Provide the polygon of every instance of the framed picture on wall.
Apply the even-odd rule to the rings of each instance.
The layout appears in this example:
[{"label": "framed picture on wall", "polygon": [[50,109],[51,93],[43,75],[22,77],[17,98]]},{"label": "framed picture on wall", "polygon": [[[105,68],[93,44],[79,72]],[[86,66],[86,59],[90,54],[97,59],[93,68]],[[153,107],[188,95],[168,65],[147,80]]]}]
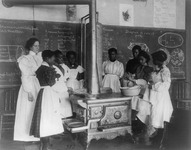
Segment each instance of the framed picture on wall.
[{"label": "framed picture on wall", "polygon": [[76,9],[76,5],[67,5],[66,8],[66,15],[67,21],[75,21],[76,19],[76,11],[77,13]]}]

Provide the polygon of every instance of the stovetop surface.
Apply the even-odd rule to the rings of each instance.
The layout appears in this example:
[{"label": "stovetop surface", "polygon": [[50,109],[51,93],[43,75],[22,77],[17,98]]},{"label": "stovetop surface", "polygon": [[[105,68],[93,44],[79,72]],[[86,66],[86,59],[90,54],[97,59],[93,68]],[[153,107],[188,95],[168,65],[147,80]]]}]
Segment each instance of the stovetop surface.
[{"label": "stovetop surface", "polygon": [[75,100],[87,103],[93,103],[102,102],[117,101],[125,101],[133,99],[131,98],[133,97],[128,97],[123,95],[120,93],[100,93],[102,94],[90,95],[83,95],[79,94],[81,95],[76,94],[72,95],[72,99]]}]

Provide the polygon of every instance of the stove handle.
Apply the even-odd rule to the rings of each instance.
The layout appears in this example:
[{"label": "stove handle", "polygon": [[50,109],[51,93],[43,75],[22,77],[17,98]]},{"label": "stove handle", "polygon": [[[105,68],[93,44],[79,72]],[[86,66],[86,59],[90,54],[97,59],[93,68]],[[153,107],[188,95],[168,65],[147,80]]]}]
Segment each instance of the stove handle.
[{"label": "stove handle", "polygon": [[89,129],[90,127],[90,125],[91,123],[100,121],[102,119],[91,119],[93,120],[89,120],[87,126]]},{"label": "stove handle", "polygon": [[82,131],[89,129],[90,129],[90,127],[91,123],[100,121],[100,119],[91,119],[93,120],[89,120],[86,126],[79,127],[73,128],[70,129],[71,132],[74,133]]}]

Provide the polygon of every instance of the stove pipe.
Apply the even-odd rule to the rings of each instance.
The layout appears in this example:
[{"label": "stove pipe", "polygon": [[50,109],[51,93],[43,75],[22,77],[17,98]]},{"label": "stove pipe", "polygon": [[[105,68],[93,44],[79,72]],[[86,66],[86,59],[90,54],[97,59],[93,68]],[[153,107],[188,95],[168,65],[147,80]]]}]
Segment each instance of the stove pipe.
[{"label": "stove pipe", "polygon": [[25,5],[71,5],[73,4],[76,5],[74,4],[79,5],[87,5],[87,4],[91,5],[92,1],[90,0],[2,0],[2,4],[6,7],[18,6]]}]

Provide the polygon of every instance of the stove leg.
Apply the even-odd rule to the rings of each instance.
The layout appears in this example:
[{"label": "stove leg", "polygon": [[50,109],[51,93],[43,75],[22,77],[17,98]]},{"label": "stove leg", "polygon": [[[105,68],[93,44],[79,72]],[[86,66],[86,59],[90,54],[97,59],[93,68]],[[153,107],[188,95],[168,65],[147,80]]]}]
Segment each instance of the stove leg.
[{"label": "stove leg", "polygon": [[131,137],[131,142],[134,144],[136,144],[136,140],[134,136],[132,134]]},{"label": "stove leg", "polygon": [[136,143],[136,139],[135,141],[133,134],[132,133],[132,126],[130,126],[128,130],[128,135],[129,133],[131,137],[131,141],[134,145]]},{"label": "stove leg", "polygon": [[90,142],[86,144],[85,150],[88,150],[88,148],[90,144]]},{"label": "stove leg", "polygon": [[82,145],[84,150],[88,150],[91,140],[92,140],[91,137],[90,137],[85,133],[78,133],[78,140],[81,144]]},{"label": "stove leg", "polygon": [[87,136],[85,142],[85,150],[88,150],[91,140],[92,139]]}]

